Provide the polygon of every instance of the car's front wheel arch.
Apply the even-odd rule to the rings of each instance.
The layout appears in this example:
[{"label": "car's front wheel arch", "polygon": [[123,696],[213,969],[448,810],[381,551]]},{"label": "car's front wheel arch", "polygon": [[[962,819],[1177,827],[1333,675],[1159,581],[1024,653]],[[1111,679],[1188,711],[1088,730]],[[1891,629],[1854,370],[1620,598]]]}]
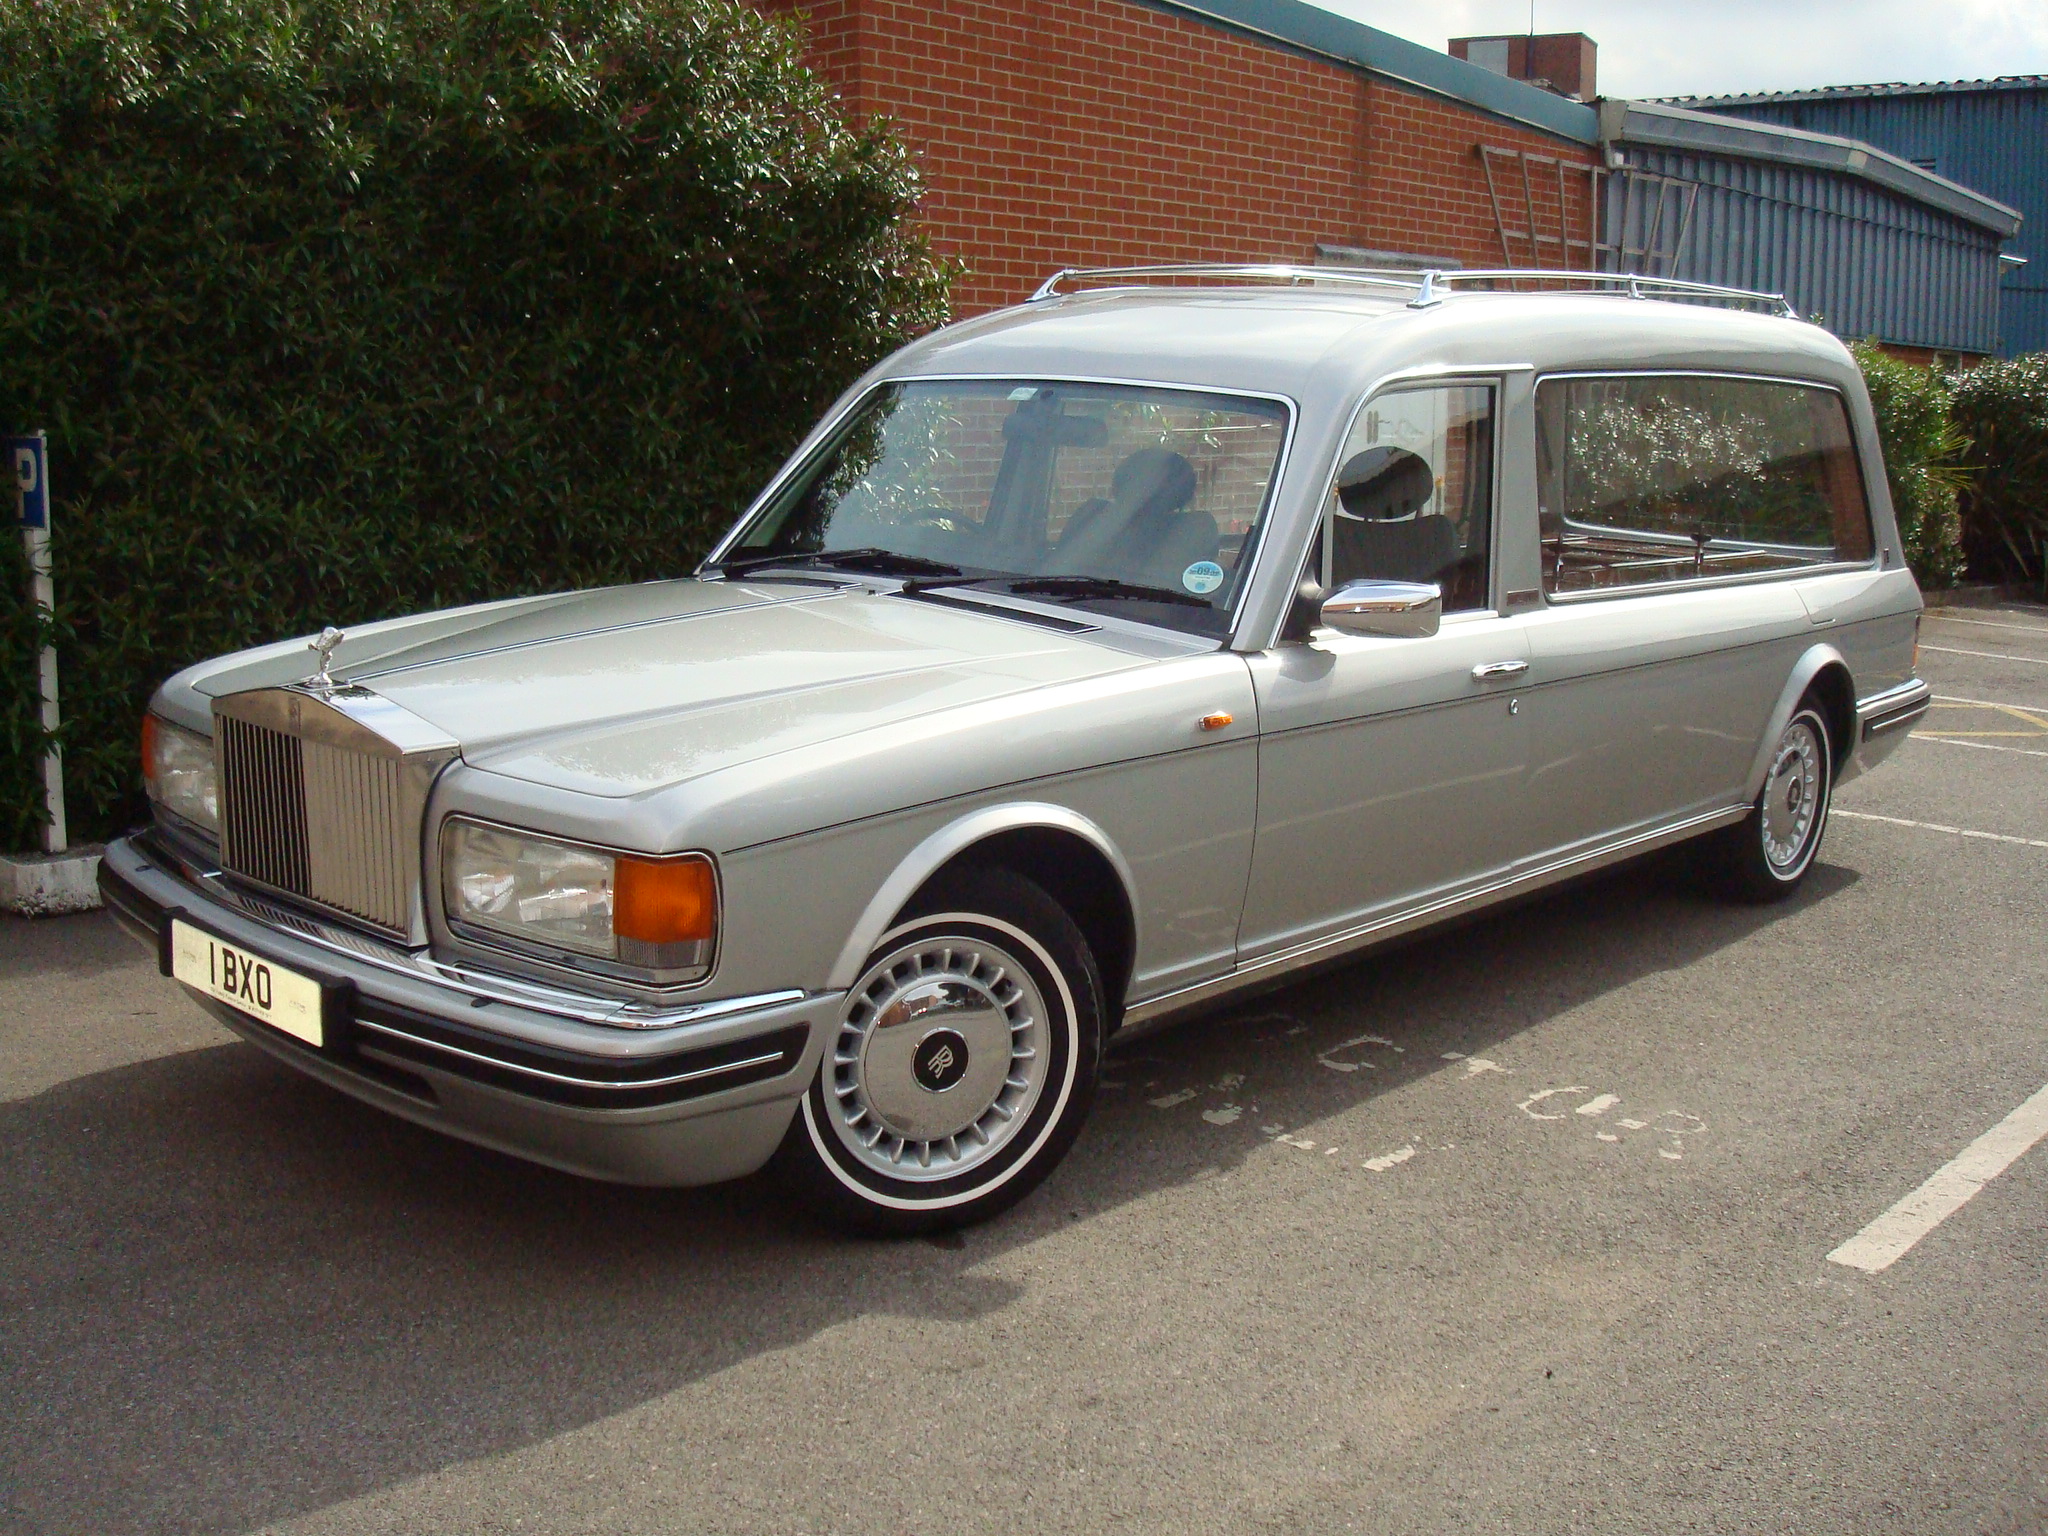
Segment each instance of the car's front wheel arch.
[{"label": "car's front wheel arch", "polygon": [[1135,957],[1136,928],[1131,898],[1115,865],[1095,845],[1065,829],[1046,826],[1022,826],[995,834],[963,849],[931,877],[906,907],[909,911],[928,899],[928,891],[973,869],[1005,869],[1033,883],[1054,899],[1075,923],[1092,953],[1102,986],[1107,1030],[1113,1032],[1119,1025]]}]

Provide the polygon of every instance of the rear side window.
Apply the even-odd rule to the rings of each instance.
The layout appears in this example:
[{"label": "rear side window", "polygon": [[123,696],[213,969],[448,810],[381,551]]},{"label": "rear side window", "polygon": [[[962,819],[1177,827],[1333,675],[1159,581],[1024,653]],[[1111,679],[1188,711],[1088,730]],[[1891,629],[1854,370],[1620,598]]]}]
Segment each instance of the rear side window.
[{"label": "rear side window", "polygon": [[1873,547],[1868,507],[1842,397],[1823,387],[1737,377],[1659,374],[1549,379],[1538,386],[1538,442],[1544,588],[1549,595],[1567,595],[1868,561]]}]

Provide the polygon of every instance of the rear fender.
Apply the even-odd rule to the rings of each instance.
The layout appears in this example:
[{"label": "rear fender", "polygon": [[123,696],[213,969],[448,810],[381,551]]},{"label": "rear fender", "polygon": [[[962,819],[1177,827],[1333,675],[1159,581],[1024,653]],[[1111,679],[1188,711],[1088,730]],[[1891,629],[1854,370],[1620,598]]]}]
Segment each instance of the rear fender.
[{"label": "rear fender", "polygon": [[[1761,793],[1773,751],[1802,699],[1817,677],[1830,667],[1840,667],[1845,675],[1850,675],[1846,662],[1837,648],[1828,644],[1814,644],[1803,653],[1789,675],[1760,740],[1746,784],[1746,798],[1752,802]],[[1856,744],[1838,740],[1834,743],[1835,771],[1839,774]],[[1853,734],[1853,685],[1851,690]]]}]

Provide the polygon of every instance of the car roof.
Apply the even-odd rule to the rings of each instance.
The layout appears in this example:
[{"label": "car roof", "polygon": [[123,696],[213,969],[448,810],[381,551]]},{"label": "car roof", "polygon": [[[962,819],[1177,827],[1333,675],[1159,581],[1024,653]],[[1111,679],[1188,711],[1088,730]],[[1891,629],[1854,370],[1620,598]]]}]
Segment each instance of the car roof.
[{"label": "car roof", "polygon": [[1419,308],[1402,294],[1304,286],[1157,286],[1102,289],[1052,296],[944,328],[902,350],[880,370],[882,377],[934,376],[1049,377],[1150,381],[1282,395],[1305,403],[1411,371],[1512,367],[1542,372],[1658,368],[1726,370],[1813,379],[1847,388],[1857,369],[1842,344],[1828,332],[1805,321],[1702,304],[1597,292],[1450,292]]}]

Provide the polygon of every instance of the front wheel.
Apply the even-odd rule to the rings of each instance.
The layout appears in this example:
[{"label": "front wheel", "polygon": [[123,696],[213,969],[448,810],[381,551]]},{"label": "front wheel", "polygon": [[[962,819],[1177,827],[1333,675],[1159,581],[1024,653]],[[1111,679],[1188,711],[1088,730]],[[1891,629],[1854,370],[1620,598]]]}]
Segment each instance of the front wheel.
[{"label": "front wheel", "polygon": [[1792,715],[1773,751],[1762,790],[1746,818],[1715,835],[1719,882],[1729,896],[1758,903],[1784,899],[1797,889],[1816,856],[1826,826],[1833,778],[1832,743],[1820,710],[1809,697]]},{"label": "front wheel", "polygon": [[1092,1106],[1103,1036],[1102,988],[1091,951],[1071,919],[1039,886],[1009,871],[987,868],[948,877],[926,892],[877,947],[848,997],[818,1070],[777,1156],[778,1167],[802,1196],[833,1224],[871,1234],[904,1235],[975,1223],[1006,1209],[1037,1185],[1068,1151]]}]

